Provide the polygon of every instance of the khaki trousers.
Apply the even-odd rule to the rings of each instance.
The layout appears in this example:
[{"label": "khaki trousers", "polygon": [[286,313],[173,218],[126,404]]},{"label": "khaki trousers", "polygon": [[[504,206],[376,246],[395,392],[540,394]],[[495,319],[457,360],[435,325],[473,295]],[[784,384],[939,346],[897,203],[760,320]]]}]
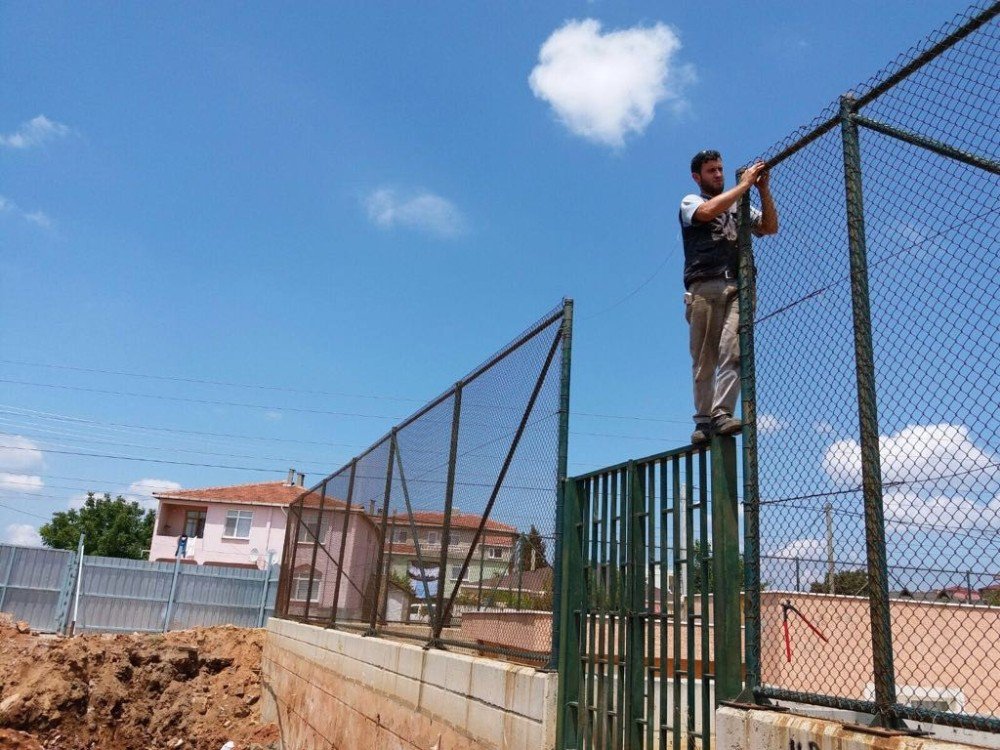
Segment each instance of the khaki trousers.
[{"label": "khaki trousers", "polygon": [[740,358],[738,329],[739,321],[738,288],[735,281],[720,279],[693,282],[685,296],[685,315],[690,327],[690,349],[692,364],[695,413],[694,423],[708,423],[714,418],[733,415],[740,388]]}]

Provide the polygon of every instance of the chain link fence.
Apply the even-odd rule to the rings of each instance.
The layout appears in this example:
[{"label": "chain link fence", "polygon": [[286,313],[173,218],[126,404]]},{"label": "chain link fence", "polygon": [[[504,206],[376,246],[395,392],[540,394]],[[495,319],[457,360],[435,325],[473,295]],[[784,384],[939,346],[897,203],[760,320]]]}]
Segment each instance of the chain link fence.
[{"label": "chain link fence", "polygon": [[754,312],[743,319],[744,409],[749,424],[744,438],[748,679],[758,698],[780,698],[870,713],[884,726],[900,727],[908,720],[1000,732],[1000,296],[996,290],[1000,271],[1000,4],[974,6],[764,155],[781,221],[779,234],[751,248],[749,221],[741,222],[742,265],[741,306]]},{"label": "chain link fence", "polygon": [[417,639],[435,646],[458,645],[534,664],[548,664],[552,655],[558,483],[565,474],[572,302],[568,300],[479,367],[392,430],[362,454],[307,491],[290,506],[278,596],[278,616],[328,626]]}]

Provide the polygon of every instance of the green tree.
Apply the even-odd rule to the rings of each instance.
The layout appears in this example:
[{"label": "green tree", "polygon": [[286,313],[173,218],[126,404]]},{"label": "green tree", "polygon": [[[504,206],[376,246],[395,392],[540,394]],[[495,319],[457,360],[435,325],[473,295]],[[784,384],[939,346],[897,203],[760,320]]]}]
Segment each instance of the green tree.
[{"label": "green tree", "polygon": [[155,515],[153,511],[144,511],[137,502],[127,500],[121,496],[112,499],[109,492],[100,497],[89,491],[87,498],[80,510],[74,509],[54,513],[51,520],[39,529],[40,536],[47,546],[58,549],[76,550],[81,534],[85,536],[84,549],[86,554],[121,558],[144,559],[151,544]]},{"label": "green tree", "polygon": [[[702,591],[702,563],[707,559],[708,563],[707,582],[706,592],[714,594],[714,572],[711,558],[712,554],[712,547],[710,543],[700,540],[696,540],[693,547],[690,573],[696,596]],[[741,553],[737,569],[734,573],[738,578],[742,590],[744,579],[744,561]],[[767,585],[763,583],[762,588]]]},{"label": "green tree", "polygon": [[533,523],[527,536],[521,538],[520,549],[520,561],[522,570],[527,571],[550,567],[545,555],[546,551],[546,543]]},{"label": "green tree", "polygon": [[[836,572],[833,577],[833,590],[835,594],[848,596],[853,595],[864,595],[868,593],[868,573],[863,569]],[[810,593],[831,593],[829,572],[822,581],[813,582],[810,586]]]}]

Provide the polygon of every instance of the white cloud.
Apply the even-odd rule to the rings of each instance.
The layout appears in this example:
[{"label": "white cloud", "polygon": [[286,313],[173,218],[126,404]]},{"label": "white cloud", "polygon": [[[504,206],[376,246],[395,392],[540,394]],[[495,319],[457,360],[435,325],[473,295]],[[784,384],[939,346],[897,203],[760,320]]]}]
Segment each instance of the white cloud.
[{"label": "white cloud", "polygon": [[155,492],[160,492],[178,490],[183,487],[180,483],[164,479],[146,478],[132,483],[126,491],[125,498],[130,501],[136,501],[145,509],[155,510],[158,502],[151,495]]},{"label": "white cloud", "polygon": [[831,435],[835,432],[835,428],[830,422],[824,421],[818,421],[813,424],[814,431],[821,435]]},{"label": "white cloud", "polygon": [[60,123],[50,120],[43,115],[39,115],[34,118],[22,124],[18,130],[6,135],[0,133],[0,146],[16,149],[24,149],[42,145],[48,141],[65,136],[70,133],[70,128]]},{"label": "white cloud", "polygon": [[823,559],[826,555],[826,549],[825,542],[817,539],[809,538],[805,538],[792,541],[781,548],[773,552],[773,556],[787,558],[796,558]]},{"label": "white cloud", "polygon": [[[881,472],[884,484],[925,481],[939,491],[944,487],[959,491],[982,486],[983,480],[1000,475],[1000,469],[996,465],[999,459],[981,450],[969,439],[969,430],[965,425],[943,424],[909,426],[892,435],[880,437]],[[834,482],[842,486],[857,487],[861,481],[860,444],[852,438],[833,443],[824,454],[823,468]]]},{"label": "white cloud", "polygon": [[267,420],[272,421],[278,421],[282,419],[283,415],[281,411],[275,410],[268,410],[264,412],[264,416]]},{"label": "white cloud", "polygon": [[43,462],[43,453],[33,441],[20,435],[6,434],[0,434],[0,469],[12,472],[27,470],[40,466]]},{"label": "white cloud", "polygon": [[779,418],[776,415],[764,413],[757,417],[757,429],[759,434],[768,434],[778,432],[788,427],[788,422]]},{"label": "white cloud", "polygon": [[442,197],[426,191],[421,191],[402,194],[393,188],[380,188],[373,192],[363,201],[369,217],[376,225],[387,229],[401,227],[419,230],[434,236],[445,238],[458,237],[466,231],[467,225],[465,218],[453,203]]},{"label": "white cloud", "polygon": [[966,529],[976,529],[1000,531],[1000,495],[986,504],[974,501],[962,496],[950,496],[936,494],[926,497],[916,492],[890,492],[883,495],[884,514],[887,524],[905,527],[916,527],[925,531],[956,531]]},{"label": "white cloud", "polygon": [[569,20],[545,41],[539,50],[539,62],[529,77],[529,84],[536,97],[548,102],[564,125],[575,134],[600,144],[621,147],[627,134],[642,134],[653,119],[657,105],[665,101],[671,103],[676,111],[687,105],[683,97],[684,88],[695,79],[694,70],[690,65],[678,65],[674,59],[681,46],[677,31],[661,22],[647,28],[640,26],[601,33],[601,23],[595,19]]},{"label": "white cloud", "polygon": [[41,476],[8,473],[4,472],[0,472],[0,493],[4,493],[33,492],[39,489],[43,488],[44,484]]},{"label": "white cloud", "polygon": [[42,540],[36,528],[28,524],[11,524],[6,527],[4,541],[10,544],[23,546],[38,547],[42,546]]},{"label": "white cloud", "polygon": [[40,210],[29,212],[24,210],[13,201],[1,195],[0,196],[0,214],[5,213],[19,218],[35,225],[43,229],[52,229],[54,223],[49,216]]},{"label": "white cloud", "polygon": [[52,227],[52,221],[43,211],[35,211],[33,212],[23,214],[24,219],[27,221],[45,229],[48,229]]}]

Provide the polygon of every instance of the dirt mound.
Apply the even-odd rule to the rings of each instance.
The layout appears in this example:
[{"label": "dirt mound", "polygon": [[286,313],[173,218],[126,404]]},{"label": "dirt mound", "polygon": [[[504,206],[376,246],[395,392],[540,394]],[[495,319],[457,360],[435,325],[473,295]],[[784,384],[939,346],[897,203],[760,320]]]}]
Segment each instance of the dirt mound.
[{"label": "dirt mound", "polygon": [[[22,750],[155,750],[218,750],[231,739],[237,750],[270,750],[277,747],[277,727],[260,723],[260,662],[264,631],[224,626],[158,634],[91,634],[70,639],[29,635],[0,624],[0,747]],[[31,733],[41,744],[32,744],[32,738],[9,730]]]}]

